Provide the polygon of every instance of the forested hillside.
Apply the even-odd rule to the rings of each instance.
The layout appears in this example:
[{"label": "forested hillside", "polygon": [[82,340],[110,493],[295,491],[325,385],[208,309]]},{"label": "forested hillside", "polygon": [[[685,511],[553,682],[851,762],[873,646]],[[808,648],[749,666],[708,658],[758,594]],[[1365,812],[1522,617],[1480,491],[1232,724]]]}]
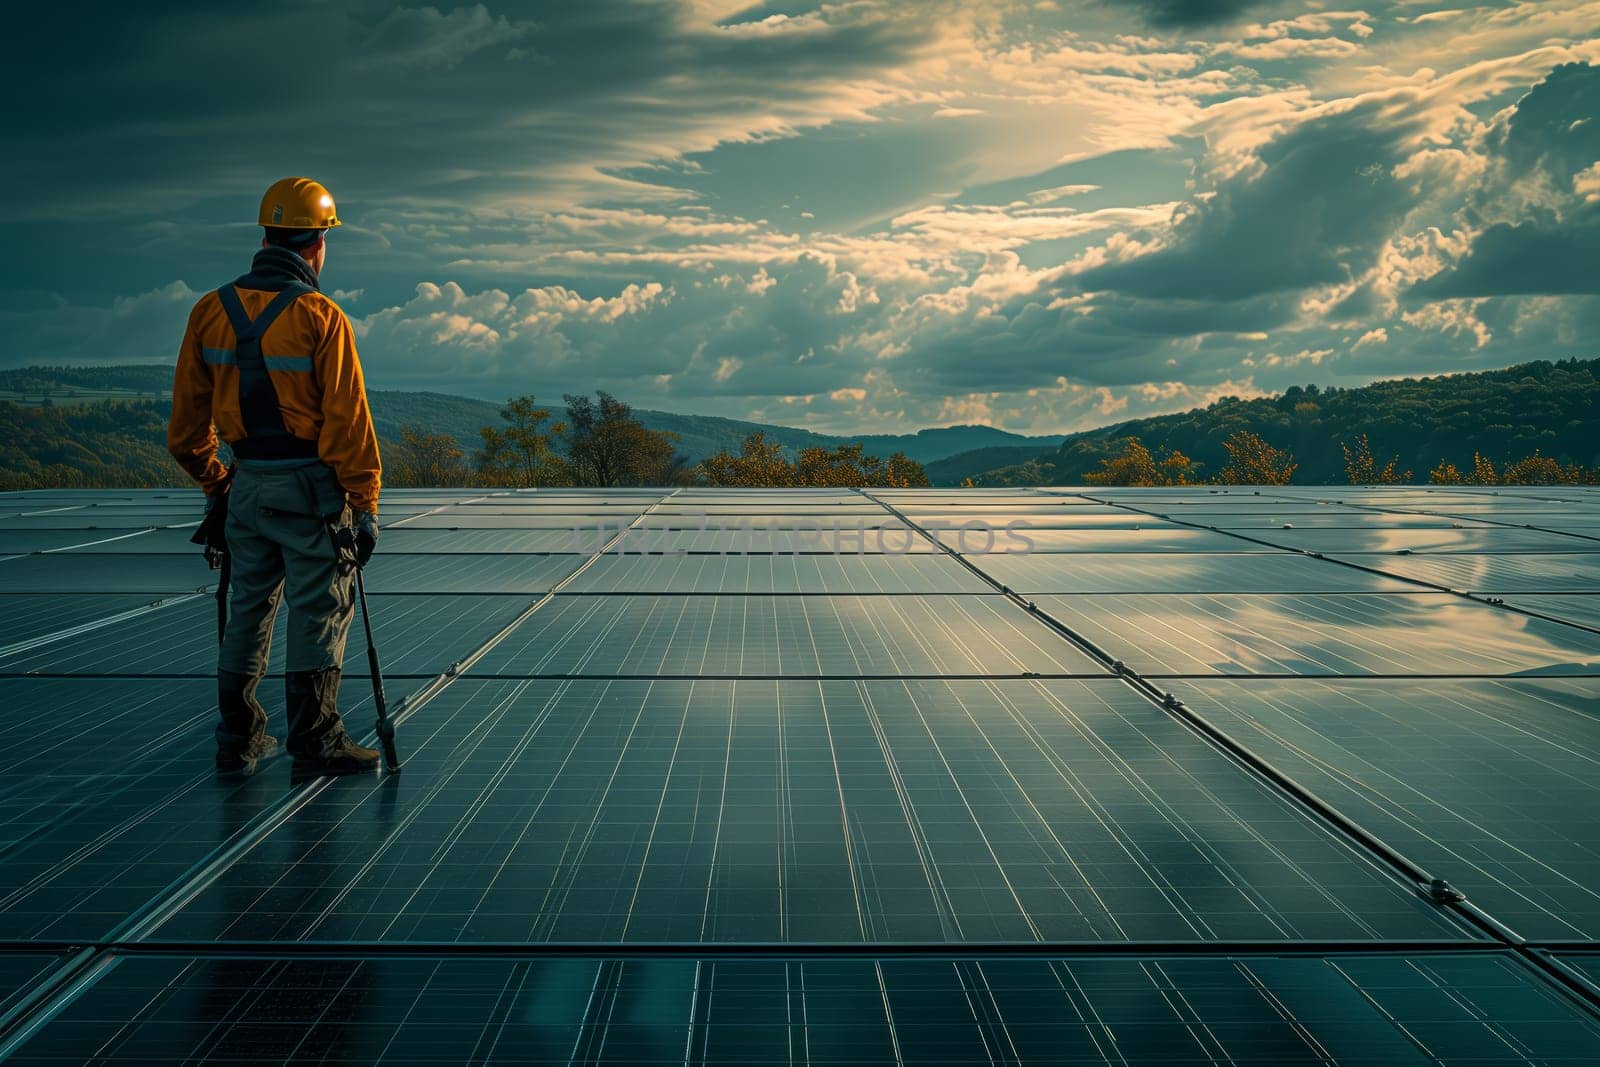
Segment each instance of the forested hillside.
[{"label": "forested hillside", "polygon": [[1380,466],[1396,457],[1396,473],[1412,472],[1409,481],[1425,482],[1442,461],[1470,471],[1476,453],[1501,466],[1537,451],[1560,462],[1590,467],[1600,464],[1600,360],[1540,361],[1482,373],[1382,381],[1358,388],[1293,387],[1279,396],[1247,400],[1229,398],[1185,413],[1135,420],[1069,437],[1058,449],[1002,456],[1000,464],[987,464],[983,455],[962,455],[926,465],[934,485],[955,485],[970,477],[977,485],[1083,484],[1087,475],[1121,451],[1125,438],[1136,437],[1155,455],[1181,453],[1197,463],[1200,478],[1215,474],[1228,462],[1222,443],[1237,432],[1249,432],[1290,453],[1299,462],[1293,481],[1308,484],[1346,482],[1344,444],[1355,448],[1359,434],[1366,434]]},{"label": "forested hillside", "polygon": [[[1478,453],[1500,467],[1534,453],[1587,468],[1600,467],[1600,360],[1530,363],[1487,373],[1385,381],[1358,388],[1295,387],[1280,396],[1249,400],[1227,399],[1184,413],[1137,420],[1067,437],[1059,447],[1033,448],[1023,438],[986,427],[951,427],[905,436],[881,435],[843,438],[728,419],[634,411],[640,425],[680,435],[674,443],[688,465],[720,452],[737,452],[750,433],[761,432],[793,458],[804,448],[836,448],[860,442],[873,456],[899,452],[922,461],[974,440],[982,447],[925,463],[934,485],[1081,484],[1136,436],[1155,457],[1181,453],[1195,463],[1192,472],[1202,479],[1216,475],[1228,461],[1222,442],[1245,431],[1294,456],[1296,483],[1345,482],[1345,449],[1366,433],[1379,468],[1395,458],[1395,472],[1422,483],[1442,461],[1469,472]],[[170,369],[159,364],[86,369],[38,368],[0,372],[0,393],[25,402],[0,401],[0,489],[42,486],[160,486],[185,484],[164,448]],[[421,426],[453,438],[469,458],[481,442],[480,427],[503,426],[499,404],[436,393],[374,391],[371,404],[384,443],[398,442],[402,425]],[[559,411],[560,398],[541,398]]]},{"label": "forested hillside", "polygon": [[[632,414],[648,429],[676,434],[676,448],[692,464],[721,452],[736,452],[752,432],[780,445],[792,459],[805,448],[834,448],[860,443],[867,454],[886,455],[898,452],[924,463],[980,448],[1004,446],[1035,450],[1055,447],[1065,439],[1062,435],[1030,437],[987,426],[956,426],[928,429],[905,435],[872,434],[850,437],[818,433],[803,429],[711,416],[689,415],[635,408]],[[55,406],[113,399],[157,399],[169,396],[173,369],[165,364],[134,364],[92,368],[34,367],[0,372],[0,399],[26,404],[48,403]],[[453,437],[464,452],[471,453],[481,445],[480,427],[500,427],[502,403],[427,391],[371,390],[370,400],[379,436],[385,441],[399,440],[402,425],[424,426]],[[536,400],[548,407],[560,407],[561,396],[540,394]]]},{"label": "forested hillside", "polygon": [[157,487],[192,485],[165,450],[165,434],[170,403],[163,401],[134,401],[26,406],[0,400],[0,490],[49,487]]}]

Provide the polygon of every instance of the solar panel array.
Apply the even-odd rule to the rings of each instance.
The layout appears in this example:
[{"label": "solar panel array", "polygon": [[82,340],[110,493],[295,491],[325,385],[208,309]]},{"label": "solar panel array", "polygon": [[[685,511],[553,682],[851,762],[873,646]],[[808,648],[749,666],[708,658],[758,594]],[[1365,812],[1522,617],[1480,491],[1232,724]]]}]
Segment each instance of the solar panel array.
[{"label": "solar panel array", "polygon": [[[19,1063],[1592,1063],[1600,1060],[1600,495],[1585,488],[1286,487],[1252,489],[387,491],[369,600],[405,765],[399,774],[292,784],[282,758],[241,783],[214,778],[215,579],[190,543],[197,496],[156,490],[0,493],[0,1058]],[[369,731],[372,695],[355,649],[342,696],[349,724]],[[262,686],[281,735],[281,692]]]}]

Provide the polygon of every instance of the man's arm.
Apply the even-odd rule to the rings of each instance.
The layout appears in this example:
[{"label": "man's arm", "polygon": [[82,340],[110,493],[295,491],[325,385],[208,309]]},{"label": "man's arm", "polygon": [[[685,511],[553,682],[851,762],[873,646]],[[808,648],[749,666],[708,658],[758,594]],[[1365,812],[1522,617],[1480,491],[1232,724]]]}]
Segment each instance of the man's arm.
[{"label": "man's arm", "polygon": [[353,511],[376,513],[381,480],[381,462],[352,328],[344,313],[334,306],[329,327],[315,356],[317,379],[320,386],[323,422],[319,442],[319,456],[332,468]]},{"label": "man's arm", "polygon": [[168,451],[209,496],[225,481],[227,472],[217,455],[219,445],[212,419],[213,381],[211,371],[203,362],[193,311],[180,348],[174,376],[172,406],[168,432]]}]

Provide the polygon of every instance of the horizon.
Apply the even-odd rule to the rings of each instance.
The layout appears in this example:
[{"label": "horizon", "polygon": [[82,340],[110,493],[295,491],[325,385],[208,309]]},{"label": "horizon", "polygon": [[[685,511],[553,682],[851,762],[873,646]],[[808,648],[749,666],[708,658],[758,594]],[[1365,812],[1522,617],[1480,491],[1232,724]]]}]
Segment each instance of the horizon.
[{"label": "horizon", "polygon": [[[325,286],[353,318],[371,388],[488,397],[607,390],[643,409],[733,418],[843,436],[979,424],[1030,436],[1072,433],[1302,385],[1309,370],[1324,389],[1570,358],[1600,320],[1591,270],[1600,224],[1600,13],[1581,3],[1490,4],[1458,9],[1404,2],[1337,9],[1271,2],[819,4],[688,1],[683,3],[382,8],[357,3],[279,12],[276,33],[304,33],[315,78],[279,88],[285,105],[264,113],[253,69],[277,54],[246,15],[168,4],[35,36],[39,46],[7,67],[5,87],[35,103],[17,119],[0,229],[24,255],[7,262],[0,316],[12,340],[2,364],[169,362],[194,299],[245,269],[260,189],[283,173],[307,173],[329,184],[348,223],[332,237]],[[84,144],[118,163],[114,181],[82,167]],[[246,128],[253,159],[215,154]]]},{"label": "horizon", "polygon": [[[620,400],[641,412],[671,416],[719,419],[843,439],[885,436],[914,436],[934,431],[960,429],[988,429],[1023,437],[1038,439],[1090,434],[1140,420],[1209,409],[1230,396],[1212,397],[1204,404],[1148,412],[1069,430],[1016,431],[990,422],[951,422],[889,431],[877,430],[822,430],[795,424],[762,421],[720,414],[645,407],[633,404],[627,396],[619,396]],[[1498,373],[1541,362],[1556,364],[1563,362],[1598,362],[1600,357],[1568,356],[1563,359],[1525,360],[1501,366],[1436,372],[1431,374],[1398,374],[1349,385],[1335,385],[1309,381],[1290,384],[1274,392],[1263,392],[1230,398],[1242,401],[1280,397],[1291,389],[1326,391],[1355,388],[1395,381],[1422,381],[1476,374]],[[409,394],[427,394],[494,405],[503,405],[513,397],[496,398],[449,391],[442,388],[416,389],[387,388],[376,386],[370,391]],[[92,364],[28,365],[0,370],[77,370],[94,369]],[[131,362],[104,365],[108,367],[162,367],[160,363]]]}]

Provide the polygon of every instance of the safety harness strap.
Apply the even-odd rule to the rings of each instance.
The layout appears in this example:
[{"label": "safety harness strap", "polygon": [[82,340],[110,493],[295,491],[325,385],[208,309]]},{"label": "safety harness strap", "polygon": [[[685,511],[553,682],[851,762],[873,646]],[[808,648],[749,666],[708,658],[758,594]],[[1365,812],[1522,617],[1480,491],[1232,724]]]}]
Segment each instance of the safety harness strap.
[{"label": "safety harness strap", "polygon": [[261,352],[261,339],[272,323],[301,296],[314,290],[302,284],[291,282],[285,286],[253,321],[249,318],[233,284],[225,285],[216,291],[236,336],[235,358],[239,374],[239,400],[246,438],[234,444],[234,454],[251,459],[317,458],[317,442],[297,438],[288,431],[284,423],[278,397]]}]

